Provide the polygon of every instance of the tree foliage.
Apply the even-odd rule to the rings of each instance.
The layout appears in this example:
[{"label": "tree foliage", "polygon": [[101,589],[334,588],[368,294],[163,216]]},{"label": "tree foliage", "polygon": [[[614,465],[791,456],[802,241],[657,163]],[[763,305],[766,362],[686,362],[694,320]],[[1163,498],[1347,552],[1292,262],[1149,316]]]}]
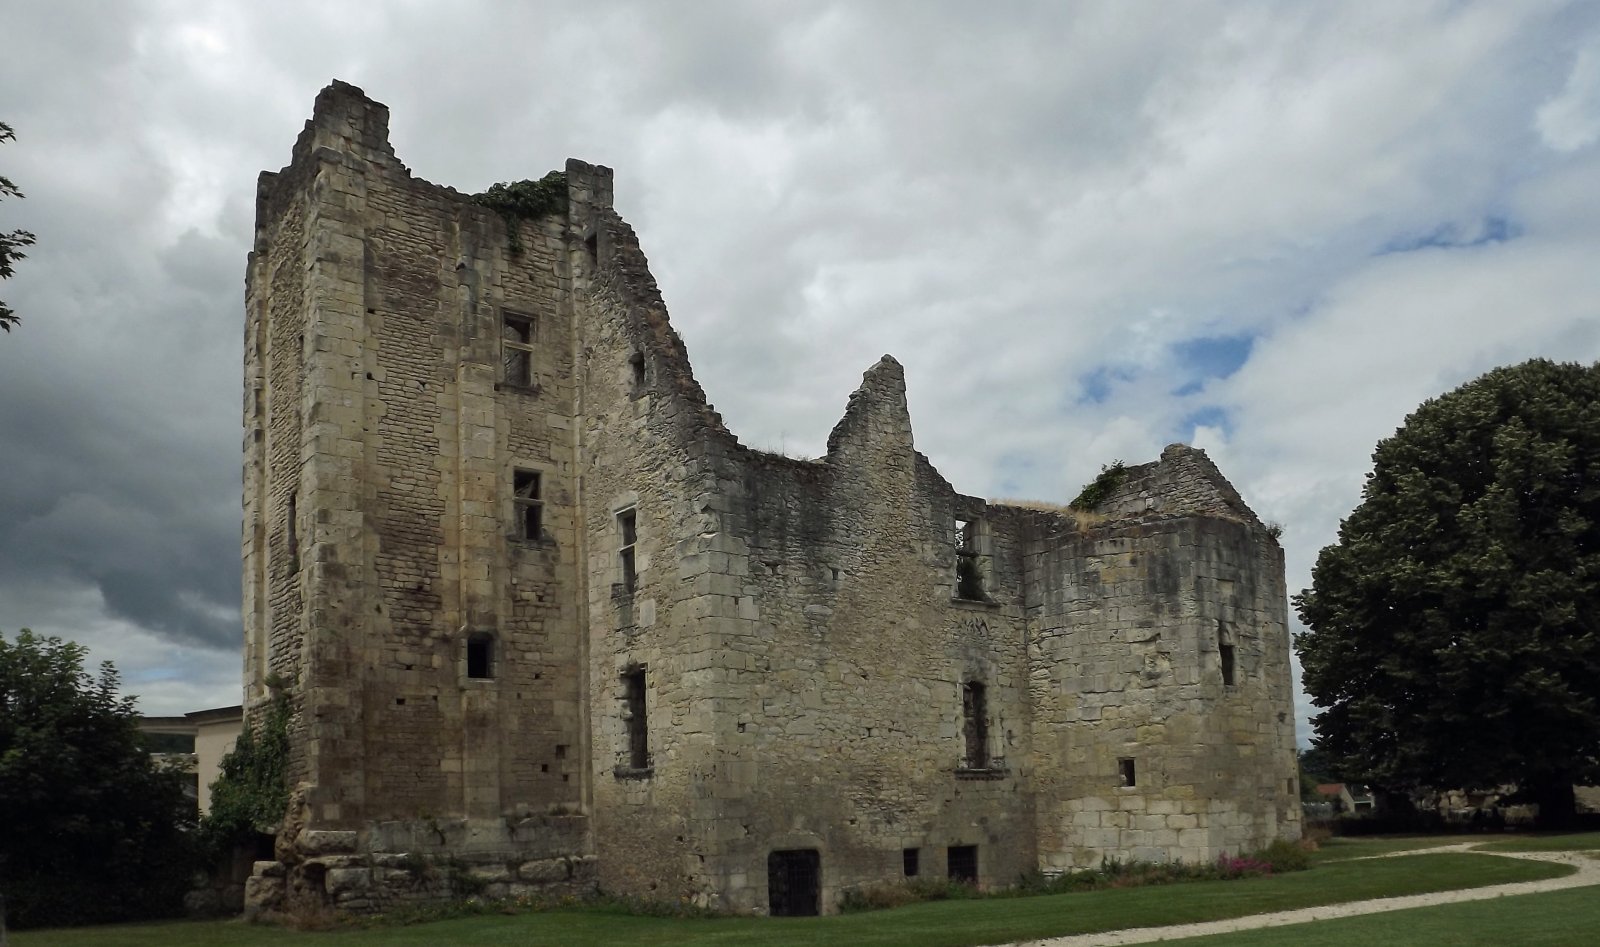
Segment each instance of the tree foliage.
[{"label": "tree foliage", "polygon": [[1570,817],[1573,783],[1600,778],[1600,367],[1537,360],[1493,371],[1418,408],[1392,437],[1378,444],[1360,505],[1340,526],[1338,543],[1321,550],[1310,587],[1294,600],[1309,631],[1296,642],[1307,692],[1323,712],[1314,719],[1318,746],[1344,775],[1390,789],[1417,787],[1480,789],[1516,782],[1552,823]]},{"label": "tree foliage", "polygon": [[257,726],[247,723],[232,748],[221,760],[219,777],[211,788],[210,810],[202,823],[208,848],[214,856],[222,856],[229,848],[249,842],[254,835],[276,826],[286,813],[289,797],[287,779],[289,750],[288,727],[291,711],[287,697],[280,695],[267,707]]},{"label": "tree foliage", "polygon": [[24,629],[11,644],[0,637],[0,858],[0,891],[5,897],[9,923],[17,927],[66,925],[179,914],[194,866],[188,825],[193,802],[185,797],[182,774],[158,767],[142,744],[132,697],[118,698],[118,675],[108,662],[95,677],[84,671],[85,647],[58,638],[37,636]]},{"label": "tree foliage", "polygon": [[[35,243],[35,235],[21,228],[9,231],[0,231],[0,280],[13,276],[13,263],[26,257],[21,249]],[[21,319],[0,299],[0,328],[7,332]],[[0,174],[0,197],[23,197],[22,193],[12,181]],[[10,126],[0,121],[0,143],[15,139],[15,134]]]}]

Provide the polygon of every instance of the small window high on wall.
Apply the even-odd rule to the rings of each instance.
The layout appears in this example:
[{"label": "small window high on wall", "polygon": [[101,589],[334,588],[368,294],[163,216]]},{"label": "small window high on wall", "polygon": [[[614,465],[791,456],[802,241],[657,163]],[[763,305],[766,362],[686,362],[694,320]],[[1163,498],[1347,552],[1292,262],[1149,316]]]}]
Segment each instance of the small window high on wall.
[{"label": "small window high on wall", "polygon": [[494,636],[486,631],[470,634],[467,640],[466,663],[466,671],[468,679],[492,679],[494,675]]},{"label": "small window high on wall", "polygon": [[625,725],[627,740],[627,767],[633,770],[647,770],[651,765],[648,736],[646,668],[636,667],[623,673],[622,680]]},{"label": "small window high on wall", "polygon": [[507,311],[503,313],[501,335],[503,364],[502,381],[508,385],[526,387],[533,385],[533,352],[536,341],[537,323],[534,316]]},{"label": "small window high on wall", "polygon": [[516,521],[515,534],[519,539],[537,541],[542,538],[542,485],[540,472],[526,470],[515,470],[513,474],[514,502]]},{"label": "small window high on wall", "polygon": [[1218,642],[1221,676],[1223,685],[1230,687],[1235,685],[1235,647],[1231,642],[1229,633],[1225,624],[1218,622]]},{"label": "small window high on wall", "polygon": [[630,594],[634,592],[637,580],[635,552],[637,538],[636,529],[636,510],[628,509],[617,513],[619,582],[624,593]]},{"label": "small window high on wall", "polygon": [[982,682],[970,681],[962,685],[963,715],[963,733],[965,745],[964,764],[967,769],[985,769],[989,766],[987,724],[986,688]]},{"label": "small window high on wall", "polygon": [[971,601],[983,601],[987,599],[980,546],[980,521],[957,518],[955,523],[956,583],[956,598]]}]

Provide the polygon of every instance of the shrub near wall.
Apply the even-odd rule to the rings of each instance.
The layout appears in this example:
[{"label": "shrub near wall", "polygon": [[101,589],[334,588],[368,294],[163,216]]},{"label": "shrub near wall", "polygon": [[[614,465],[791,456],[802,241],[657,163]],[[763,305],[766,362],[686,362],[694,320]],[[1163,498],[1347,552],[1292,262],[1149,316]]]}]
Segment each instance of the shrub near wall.
[{"label": "shrub near wall", "polygon": [[4,894],[8,925],[16,928],[84,924],[179,915],[196,862],[194,840],[181,774],[154,764],[139,734],[133,697],[118,698],[118,675],[108,663],[94,677],[83,670],[84,647],[22,631],[13,644],[0,637],[0,894]]}]

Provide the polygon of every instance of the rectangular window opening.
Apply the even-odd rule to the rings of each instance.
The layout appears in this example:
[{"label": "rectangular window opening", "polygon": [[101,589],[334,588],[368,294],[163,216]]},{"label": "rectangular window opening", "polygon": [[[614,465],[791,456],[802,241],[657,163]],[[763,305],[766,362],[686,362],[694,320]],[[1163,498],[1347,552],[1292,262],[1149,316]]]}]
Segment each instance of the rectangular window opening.
[{"label": "rectangular window opening", "polygon": [[1120,758],[1118,762],[1121,785],[1124,787],[1132,787],[1136,786],[1136,779],[1135,760],[1131,758]]},{"label": "rectangular window opening", "polygon": [[504,311],[501,334],[503,367],[502,381],[509,385],[527,387],[533,384],[533,351],[536,340],[537,323],[533,316]]},{"label": "rectangular window opening", "polygon": [[626,672],[622,675],[627,744],[628,767],[634,770],[644,770],[650,767],[646,694],[646,668],[639,667]]},{"label": "rectangular window opening", "polygon": [[516,522],[516,534],[521,540],[538,541],[543,537],[542,511],[542,487],[540,472],[519,469],[513,472],[513,487]]},{"label": "rectangular window opening", "polygon": [[969,681],[962,686],[963,733],[965,744],[965,766],[969,769],[987,769],[989,762],[987,751],[987,714],[985,685],[977,681]]},{"label": "rectangular window opening", "polygon": [[468,637],[466,658],[467,668],[467,678],[472,679],[492,679],[494,670],[494,639],[490,633],[474,633]]},{"label": "rectangular window opening", "polygon": [[904,848],[903,853],[903,871],[904,877],[911,878],[919,876],[920,848]]},{"label": "rectangular window opening", "polygon": [[947,873],[950,881],[972,885],[978,884],[978,862],[976,845],[949,846],[947,853]]},{"label": "rectangular window opening", "polygon": [[297,504],[295,494],[291,493],[287,499],[286,512],[286,536],[287,550],[291,572],[298,573],[300,568],[300,557],[297,530]]},{"label": "rectangular window opening", "polygon": [[637,576],[635,555],[636,539],[636,512],[633,508],[617,513],[619,541],[619,577],[622,591],[627,594],[632,594],[635,589]]},{"label": "rectangular window opening", "polygon": [[957,518],[955,522],[956,581],[956,598],[964,600],[984,602],[987,598],[985,591],[979,540],[979,523],[975,520],[966,520]]},{"label": "rectangular window opening", "polygon": [[1226,686],[1235,686],[1235,646],[1228,641],[1228,632],[1225,624],[1218,622],[1218,642],[1222,683]]}]

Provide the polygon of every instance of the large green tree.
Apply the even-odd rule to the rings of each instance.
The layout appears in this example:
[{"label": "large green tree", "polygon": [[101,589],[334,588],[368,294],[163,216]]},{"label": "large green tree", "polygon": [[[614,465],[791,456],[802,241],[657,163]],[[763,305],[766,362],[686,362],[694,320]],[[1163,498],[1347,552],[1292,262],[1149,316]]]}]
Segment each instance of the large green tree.
[{"label": "large green tree", "polygon": [[1322,550],[1313,572],[1313,585],[1294,599],[1308,630],[1296,642],[1308,695],[1324,711],[1314,719],[1318,745],[1344,774],[1386,788],[1487,788],[1515,782],[1551,825],[1571,820],[1574,783],[1600,778],[1600,367],[1535,360],[1494,371],[1420,406],[1394,435],[1378,444],[1360,505],[1341,525],[1338,543]]},{"label": "large green tree", "polygon": [[[35,240],[34,234],[25,230],[17,229],[9,231],[0,231],[0,280],[13,276],[13,263],[26,257],[21,248],[32,245]],[[0,299],[0,328],[7,332],[21,319]],[[8,179],[0,174],[0,197],[23,197],[22,192]],[[14,132],[10,126],[0,121],[0,143],[14,139]]]},{"label": "large green tree", "polygon": [[50,926],[173,915],[179,912],[195,865],[191,831],[192,802],[185,797],[181,775],[156,765],[142,743],[132,697],[118,698],[118,675],[107,663],[96,677],[84,671],[85,648],[77,644],[23,630],[12,643],[0,636],[0,890],[11,925]]}]

